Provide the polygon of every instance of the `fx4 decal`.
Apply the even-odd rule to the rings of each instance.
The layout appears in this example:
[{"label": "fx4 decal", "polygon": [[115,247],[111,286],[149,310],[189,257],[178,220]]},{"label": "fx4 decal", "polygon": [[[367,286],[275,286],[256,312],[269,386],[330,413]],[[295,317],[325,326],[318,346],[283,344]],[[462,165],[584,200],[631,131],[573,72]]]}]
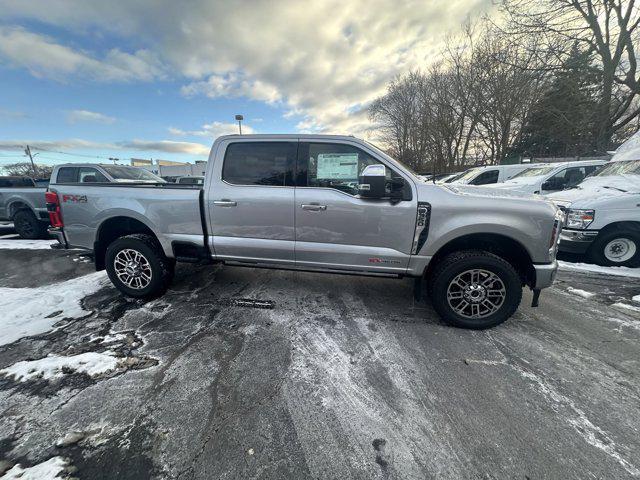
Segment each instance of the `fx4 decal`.
[{"label": "fx4 decal", "polygon": [[86,195],[80,195],[64,194],[63,193],[62,198],[63,203],[87,203],[87,199]]}]

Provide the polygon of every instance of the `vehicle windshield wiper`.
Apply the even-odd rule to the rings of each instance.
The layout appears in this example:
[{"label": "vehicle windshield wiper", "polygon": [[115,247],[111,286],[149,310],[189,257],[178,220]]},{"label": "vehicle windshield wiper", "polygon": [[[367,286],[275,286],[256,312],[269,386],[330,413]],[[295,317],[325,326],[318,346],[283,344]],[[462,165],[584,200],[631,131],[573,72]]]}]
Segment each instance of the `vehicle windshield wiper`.
[{"label": "vehicle windshield wiper", "polygon": [[612,189],[614,189],[624,193],[628,193],[628,191],[626,190],[615,187],[609,186],[603,186],[603,188]]}]

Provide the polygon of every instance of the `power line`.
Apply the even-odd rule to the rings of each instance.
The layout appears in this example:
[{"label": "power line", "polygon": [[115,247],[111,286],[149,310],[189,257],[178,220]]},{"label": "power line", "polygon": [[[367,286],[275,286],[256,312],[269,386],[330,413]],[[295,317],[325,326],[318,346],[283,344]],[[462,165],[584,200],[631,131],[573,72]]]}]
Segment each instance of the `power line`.
[{"label": "power line", "polygon": [[110,157],[108,157],[97,155],[93,155],[74,153],[59,151],[42,148],[36,147],[32,147],[33,150],[43,151],[51,153],[63,154],[64,155],[74,156],[88,158],[97,158],[101,159],[110,160]]}]

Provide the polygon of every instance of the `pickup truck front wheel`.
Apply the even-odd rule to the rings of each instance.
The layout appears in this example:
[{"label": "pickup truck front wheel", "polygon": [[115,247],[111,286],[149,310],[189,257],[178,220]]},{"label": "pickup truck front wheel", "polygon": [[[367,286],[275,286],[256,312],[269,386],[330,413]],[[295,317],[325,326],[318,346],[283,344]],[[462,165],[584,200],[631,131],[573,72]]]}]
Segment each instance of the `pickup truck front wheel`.
[{"label": "pickup truck front wheel", "polygon": [[132,234],[117,239],[108,246],[106,251],[105,264],[108,275],[115,287],[127,296],[138,298],[152,298],[160,295],[166,291],[173,277],[174,265],[165,255],[160,245],[154,237],[144,234]]},{"label": "pickup truck front wheel", "polygon": [[472,329],[483,329],[493,327],[507,320],[518,308],[522,295],[522,285],[520,277],[511,264],[494,254],[484,251],[467,250],[449,254],[437,264],[430,275],[428,287],[433,307],[444,320],[453,326]]}]

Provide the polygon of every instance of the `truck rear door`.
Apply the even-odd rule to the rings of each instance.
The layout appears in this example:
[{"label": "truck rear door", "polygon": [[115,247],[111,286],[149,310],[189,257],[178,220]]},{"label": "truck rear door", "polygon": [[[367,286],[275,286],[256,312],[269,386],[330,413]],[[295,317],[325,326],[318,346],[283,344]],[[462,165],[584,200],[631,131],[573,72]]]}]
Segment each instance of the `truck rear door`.
[{"label": "truck rear door", "polygon": [[294,254],[295,231],[294,226],[294,185],[293,178],[298,144],[297,140],[288,141],[276,140],[229,140],[222,141],[217,151],[211,178],[207,183],[210,190],[207,200],[215,257],[229,261],[238,261],[246,263],[277,263],[293,265],[295,261]]}]

